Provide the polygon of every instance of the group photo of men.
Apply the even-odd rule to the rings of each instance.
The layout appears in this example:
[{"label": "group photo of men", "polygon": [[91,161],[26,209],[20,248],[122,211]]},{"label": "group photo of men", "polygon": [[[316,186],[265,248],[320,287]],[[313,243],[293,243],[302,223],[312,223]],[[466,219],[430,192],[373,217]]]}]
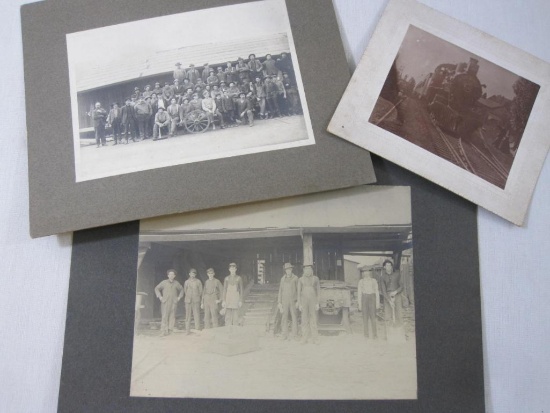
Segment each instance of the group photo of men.
[{"label": "group photo of men", "polygon": [[[350,385],[349,394],[362,394],[368,399],[388,391],[384,386],[386,375],[399,386],[401,394],[413,394],[416,388],[414,309],[402,270],[395,270],[392,259],[386,259],[380,264],[359,266],[357,270],[359,280],[345,286],[351,297],[350,308],[348,331],[326,321],[334,315],[326,315],[337,309],[342,296],[334,281],[320,279],[316,265],[285,263],[279,267],[277,282],[259,285],[238,270],[237,262],[229,262],[227,269],[218,271],[211,267],[200,270],[193,268],[180,272],[172,268],[166,271],[165,279],[152,288],[138,292],[153,297],[143,309],[158,316],[141,321],[137,307],[134,341],[131,395],[153,394],[171,397],[188,397],[199,393],[214,370],[243,380],[250,374],[257,379],[247,378],[249,385],[259,380],[261,372],[274,371],[280,364],[289,366],[285,378],[299,384],[308,374],[299,367],[305,366],[319,375],[319,379],[307,381],[308,391],[313,394],[321,383],[340,369],[346,370],[355,364],[362,367],[345,373]],[[214,388],[227,398],[230,385],[220,378]],[[201,371],[201,376],[189,380],[185,374],[186,368]],[[364,369],[369,369],[371,380],[364,385]],[[288,395],[298,399],[301,394],[298,388]],[[259,394],[270,397],[269,386]],[[160,314],[151,309],[160,304]],[[239,395],[248,394],[242,388]],[[252,372],[247,366],[256,366]],[[363,394],[362,385],[367,389]]]},{"label": "group photo of men", "polygon": [[289,54],[284,52],[277,56],[267,54],[261,58],[252,53],[245,59],[239,56],[236,60],[212,65],[207,63],[198,67],[191,63],[186,67],[180,62],[175,63],[172,82],[153,82],[143,85],[136,85],[131,96],[122,96],[114,102],[96,102],[93,109],[87,112],[93,123],[96,147],[99,148],[107,145],[107,139],[112,140],[112,146],[151,139],[155,141],[183,134],[192,134],[244,125],[251,127],[258,121],[303,114],[293,63]]}]

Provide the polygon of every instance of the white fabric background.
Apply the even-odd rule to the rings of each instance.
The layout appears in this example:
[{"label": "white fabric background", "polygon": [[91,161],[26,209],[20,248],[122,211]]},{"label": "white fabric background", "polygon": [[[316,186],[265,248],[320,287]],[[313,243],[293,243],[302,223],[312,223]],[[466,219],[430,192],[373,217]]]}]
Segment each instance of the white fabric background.
[{"label": "white fabric background", "polygon": [[[24,85],[19,7],[24,0],[0,0],[0,94],[3,102],[0,120],[2,127],[2,148],[0,152],[0,303],[0,412],[55,412],[57,406],[71,251],[71,236],[67,234],[32,240],[28,234],[28,196],[25,116],[24,95]],[[484,342],[486,400],[488,413],[550,412],[550,262],[548,256],[550,249],[550,164],[547,160],[537,187],[525,227],[518,228],[484,210],[478,212]],[[424,0],[426,4],[468,23],[550,62],[550,24],[550,3],[546,0],[467,0],[448,2]],[[334,0],[350,67],[355,68],[387,0]],[[330,56],[325,66],[319,69],[330,69]]]}]

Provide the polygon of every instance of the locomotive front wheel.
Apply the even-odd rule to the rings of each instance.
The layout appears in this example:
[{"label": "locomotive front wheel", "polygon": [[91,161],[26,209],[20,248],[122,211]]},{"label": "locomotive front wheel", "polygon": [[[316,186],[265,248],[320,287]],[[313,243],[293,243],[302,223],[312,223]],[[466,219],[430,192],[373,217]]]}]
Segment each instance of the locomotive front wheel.
[{"label": "locomotive front wheel", "polygon": [[206,114],[199,110],[197,110],[190,113],[185,117],[184,124],[188,132],[193,134],[205,132],[210,126],[210,122]]}]

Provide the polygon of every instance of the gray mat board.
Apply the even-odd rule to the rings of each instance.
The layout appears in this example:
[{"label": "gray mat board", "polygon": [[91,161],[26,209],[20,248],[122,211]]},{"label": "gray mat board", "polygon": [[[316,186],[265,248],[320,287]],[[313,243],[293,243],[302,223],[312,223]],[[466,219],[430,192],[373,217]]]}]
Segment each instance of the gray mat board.
[{"label": "gray mat board", "polygon": [[222,412],[288,412],[313,413],[342,411],[352,413],[370,411],[382,413],[406,412],[429,413],[481,413],[485,412],[481,315],[477,236],[476,206],[434,184],[373,155],[379,183],[383,185],[411,185],[414,248],[415,316],[417,350],[418,400],[328,401],[219,400],[195,399],[132,398],[129,394],[131,369],[139,223],[135,222],[76,232],[74,239],[58,411],[63,412],[104,412],[195,411]]},{"label": "gray mat board", "polygon": [[[67,56],[65,34],[120,23],[216,6],[244,2],[227,0],[175,1],[119,0],[115,2],[107,0],[85,1],[50,0],[21,6],[22,19],[28,141],[29,153],[30,229],[32,238],[155,216],[341,188],[374,182],[375,178],[368,152],[328,133],[326,128],[350,77],[331,0],[287,0],[291,24],[316,141],[315,145],[187,164],[75,183]],[[62,110],[53,116],[50,101]]]}]

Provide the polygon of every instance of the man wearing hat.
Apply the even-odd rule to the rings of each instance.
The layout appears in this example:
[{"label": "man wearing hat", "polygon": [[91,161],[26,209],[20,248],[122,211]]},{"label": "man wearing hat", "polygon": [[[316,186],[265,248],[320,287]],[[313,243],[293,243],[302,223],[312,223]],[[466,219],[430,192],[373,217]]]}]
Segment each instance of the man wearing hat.
[{"label": "man wearing hat", "polygon": [[129,134],[131,138],[135,143],[135,117],[134,106],[131,105],[131,99],[127,98],[125,104],[121,109],[122,113],[122,124],[124,127],[124,135],[126,139],[126,144],[128,144],[129,138]]},{"label": "man wearing hat", "polygon": [[272,58],[271,54],[266,54],[266,59],[263,63],[265,69],[264,71],[266,76],[277,76],[280,72],[278,68],[277,69],[276,61]]},{"label": "man wearing hat", "polygon": [[253,77],[263,76],[263,64],[258,60],[256,58],[255,54],[250,54],[249,56],[249,60],[248,65],[251,73]]},{"label": "man wearing hat", "polygon": [[210,94],[212,98],[216,98],[217,96],[221,96],[222,92],[220,89],[221,88],[217,85],[213,85]]},{"label": "man wearing hat", "polygon": [[247,117],[250,128],[254,125],[254,116],[252,106],[250,100],[246,98],[246,94],[242,91],[239,95],[239,99],[235,102],[236,104],[237,111],[239,118],[238,122],[241,123],[245,118],[246,115]]},{"label": "man wearing hat", "polygon": [[295,83],[295,76],[291,57],[286,53],[284,51],[282,54],[281,52],[281,57],[277,59],[276,63],[277,67],[280,71],[284,73],[288,73],[293,83]]},{"label": "man wearing hat", "polygon": [[237,70],[233,67],[231,62],[227,62],[226,67],[224,70],[225,76],[225,82],[228,84],[232,82],[236,82],[238,78]]},{"label": "man wearing hat", "polygon": [[393,262],[388,259],[383,262],[382,266],[384,269],[381,281],[381,292],[384,299],[384,310],[385,320],[391,322],[393,327],[401,327],[403,323],[403,300],[402,295],[403,287],[401,281],[401,275],[399,270],[395,271],[394,268]]},{"label": "man wearing hat", "polygon": [[94,108],[91,113],[91,115],[94,125],[94,127],[97,149],[100,145],[104,146],[106,145],[105,130],[106,120],[108,115],[105,109],[102,108],[100,102],[97,102]]},{"label": "man wearing hat", "polygon": [[318,342],[317,321],[317,311],[319,310],[320,290],[320,285],[319,278],[313,274],[313,269],[311,265],[304,265],[303,276],[299,278],[297,288],[297,296],[299,310],[301,311],[302,326],[302,343],[305,344],[311,338],[312,342],[316,344]]},{"label": "man wearing hat", "polygon": [[206,83],[210,86],[219,85],[219,81],[220,81],[217,75],[215,74],[213,69],[210,69],[209,71],[209,75],[206,79]]},{"label": "man wearing hat", "polygon": [[238,325],[239,315],[239,310],[242,306],[243,290],[243,282],[241,277],[236,274],[237,270],[237,265],[233,262],[229,264],[229,269],[230,275],[226,276],[224,282],[224,288],[222,306],[225,311],[225,325]]},{"label": "man wearing hat", "polygon": [[223,82],[226,82],[226,74],[223,67],[219,66],[218,68],[217,66],[217,71],[216,76],[218,77],[219,83],[220,85],[222,81]]},{"label": "man wearing hat", "polygon": [[282,74],[275,77],[273,77],[273,83],[277,88],[277,100],[279,109],[282,116],[288,116],[287,93],[283,81]]},{"label": "man wearing hat", "polygon": [[221,104],[222,108],[221,110],[222,114],[226,117],[226,123],[233,124],[235,123],[235,110],[236,106],[234,98],[230,96],[228,90],[225,90],[221,97]]},{"label": "man wearing hat", "polygon": [[366,265],[360,268],[361,274],[363,278],[358,282],[358,301],[359,311],[362,312],[364,328],[364,336],[368,338],[369,337],[368,326],[368,321],[370,320],[374,340],[377,339],[376,312],[380,305],[378,281],[374,277],[373,279],[374,273],[373,268]]},{"label": "man wearing hat", "polygon": [[297,289],[298,277],[293,272],[293,267],[291,263],[284,263],[283,270],[285,271],[285,275],[281,278],[278,296],[278,308],[282,315],[281,325],[282,323],[282,340],[288,340],[288,314],[291,314],[292,328],[291,333],[293,338],[297,338],[297,316],[296,312],[297,296]]},{"label": "man wearing hat", "polygon": [[151,86],[146,84],[145,89],[142,94],[143,98],[146,99],[151,97],[153,93],[151,90]]},{"label": "man wearing hat", "polygon": [[203,78],[198,78],[195,84],[195,90],[198,86],[199,87],[202,89],[203,89],[208,85],[201,79]]},{"label": "man wearing hat", "polygon": [[176,102],[179,104],[181,102],[181,98],[185,93],[187,88],[183,86],[179,80],[175,78],[173,86],[171,86],[173,93],[174,98],[176,98]]},{"label": "man wearing hat", "polygon": [[243,58],[239,57],[238,60],[236,67],[236,70],[238,73],[239,80],[242,85],[250,80],[250,78],[249,74],[250,70],[249,65],[245,63]]},{"label": "man wearing hat", "polygon": [[173,76],[174,80],[178,80],[181,85],[186,77],[186,70],[181,68],[182,64],[179,62],[175,64],[176,68],[173,73]]},{"label": "man wearing hat", "polygon": [[255,79],[255,83],[253,84],[254,92],[256,99],[258,107],[259,105],[260,112],[259,114],[261,119],[267,119],[266,104],[266,98],[267,96],[265,86],[259,74]]},{"label": "man wearing hat", "polygon": [[225,128],[224,119],[217,106],[215,99],[211,97],[211,96],[206,89],[203,93],[203,98],[201,103],[202,105],[202,109],[206,114],[209,120],[212,125],[212,130],[216,129],[214,121],[214,117],[217,116],[220,120],[221,128],[223,129]]},{"label": "man wearing hat", "polygon": [[182,126],[185,124],[185,118],[187,114],[191,111],[190,99],[186,97],[188,95],[186,95],[182,98],[182,102],[179,106],[179,117],[180,121],[179,125]]},{"label": "man wearing hat", "polygon": [[180,105],[176,103],[176,98],[171,99],[171,103],[168,107],[166,111],[168,114],[170,118],[170,137],[172,137],[176,135],[177,131],[177,124],[178,126],[180,120],[179,113],[180,109]]},{"label": "man wearing hat", "polygon": [[167,111],[166,113],[163,108],[159,107],[157,112],[155,116],[155,121],[153,131],[153,140],[156,141],[164,133],[165,139],[170,131],[171,118]]},{"label": "man wearing hat", "polygon": [[270,112],[272,117],[278,116],[279,117],[281,116],[279,107],[278,102],[278,98],[279,90],[276,84],[272,80],[271,76],[266,76],[264,85],[266,96],[266,100],[268,107],[269,112]]},{"label": "man wearing hat", "polygon": [[193,93],[192,98],[189,102],[191,111],[192,110],[202,110],[202,99],[199,98],[199,94],[197,93]]},{"label": "man wearing hat", "polygon": [[207,83],[207,79],[210,75],[210,67],[208,63],[205,63],[202,70],[201,77],[203,82],[206,83]]},{"label": "man wearing hat", "polygon": [[118,141],[121,141],[121,133],[122,115],[122,111],[119,107],[118,103],[114,102],[110,111],[107,119],[107,123],[111,125],[113,133],[114,145],[118,145]]},{"label": "man wearing hat", "polygon": [[287,113],[290,115],[294,115],[299,114],[300,110],[299,93],[296,85],[291,79],[288,73],[284,72],[282,80],[286,94],[287,101],[286,103]]},{"label": "man wearing hat", "polygon": [[147,139],[149,136],[148,126],[150,118],[152,115],[152,110],[151,105],[146,102],[142,97],[140,97],[134,107],[135,116],[137,123],[138,134],[141,135],[141,140]]},{"label": "man wearing hat", "polygon": [[[184,94],[187,93],[187,92],[189,89],[194,90],[194,84],[189,81],[189,79],[185,78],[182,84],[182,86],[185,90]],[[183,100],[183,96],[182,94],[182,98]],[[190,99],[190,97],[187,98]]]},{"label": "man wearing hat", "polygon": [[223,293],[223,287],[220,281],[214,277],[215,273],[213,268],[208,268],[207,271],[208,279],[205,283],[202,296],[201,307],[204,311],[204,324],[206,329],[211,328],[211,321],[214,328],[218,327],[218,305],[221,301]]},{"label": "man wearing hat", "polygon": [[141,93],[139,87],[135,87],[134,90],[134,94],[133,92],[132,97],[136,97],[134,98],[137,100],[141,97]]},{"label": "man wearing hat", "polygon": [[172,86],[167,82],[166,82],[162,90],[162,96],[165,100],[166,102],[170,102],[173,97],[174,99],[174,92]]},{"label": "man wearing hat", "polygon": [[169,334],[174,330],[175,322],[175,315],[177,303],[179,302],[183,295],[183,288],[179,282],[175,280],[176,272],[173,268],[167,271],[167,279],[159,283],[155,288],[155,295],[161,302],[161,312],[162,316],[161,323],[161,335],[164,336]]},{"label": "man wearing hat", "polygon": [[184,94],[181,98],[182,102],[185,98],[186,99],[189,101],[193,98],[194,88],[194,87],[189,86],[186,90]]},{"label": "man wearing hat", "polygon": [[195,68],[194,64],[190,64],[189,67],[186,72],[186,76],[190,83],[194,85],[200,77],[200,75],[199,71]]},{"label": "man wearing hat", "polygon": [[200,330],[200,306],[202,294],[202,282],[196,278],[197,272],[195,268],[191,268],[189,272],[189,277],[184,284],[186,320],[186,332],[189,336],[190,332],[191,317],[193,316],[196,330]]},{"label": "man wearing hat", "polygon": [[155,84],[155,88],[152,91],[152,93],[156,94],[158,98],[158,96],[162,95],[162,88],[160,82],[156,82]]},{"label": "man wearing hat", "polygon": [[237,85],[236,86],[235,82],[230,82],[228,87],[227,90],[228,95],[235,100],[237,100],[241,91]]}]

